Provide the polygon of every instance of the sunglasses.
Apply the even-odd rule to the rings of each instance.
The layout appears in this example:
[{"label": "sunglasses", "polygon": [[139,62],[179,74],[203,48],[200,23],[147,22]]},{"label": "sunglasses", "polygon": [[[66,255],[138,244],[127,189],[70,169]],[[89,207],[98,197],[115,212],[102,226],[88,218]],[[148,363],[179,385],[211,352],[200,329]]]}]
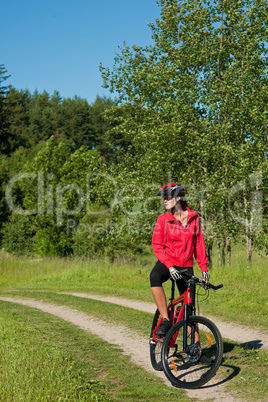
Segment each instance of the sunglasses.
[{"label": "sunglasses", "polygon": [[173,199],[175,197],[172,195],[167,195],[163,196],[163,198],[165,201],[169,201]]}]

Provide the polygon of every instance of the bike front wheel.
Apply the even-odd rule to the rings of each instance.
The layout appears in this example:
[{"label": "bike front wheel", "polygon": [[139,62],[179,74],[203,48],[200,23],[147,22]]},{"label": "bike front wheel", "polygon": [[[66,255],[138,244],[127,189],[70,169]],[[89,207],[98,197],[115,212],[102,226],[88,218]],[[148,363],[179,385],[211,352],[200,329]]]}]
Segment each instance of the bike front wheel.
[{"label": "bike front wheel", "polygon": [[163,369],[166,376],[174,387],[192,389],[200,387],[209,381],[216,373],[221,363],[223,352],[223,344],[221,335],[217,327],[211,321],[206,318],[197,316],[190,316],[187,320],[187,326],[186,335],[184,335],[184,322],[182,319],[171,328],[165,338],[161,351]]}]

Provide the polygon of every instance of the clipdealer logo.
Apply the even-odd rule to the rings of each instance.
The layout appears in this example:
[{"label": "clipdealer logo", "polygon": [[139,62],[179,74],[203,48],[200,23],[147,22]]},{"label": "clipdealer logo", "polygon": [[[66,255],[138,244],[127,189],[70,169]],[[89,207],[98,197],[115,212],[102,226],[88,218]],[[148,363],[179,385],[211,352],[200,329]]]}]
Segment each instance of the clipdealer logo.
[{"label": "clipdealer logo", "polygon": [[[120,187],[113,177],[105,173],[90,173],[85,176],[85,187],[72,183],[64,185],[55,181],[55,176],[51,173],[46,174],[40,171],[36,173],[27,172],[19,174],[10,179],[6,186],[5,193],[6,202],[12,212],[23,216],[36,215],[55,215],[57,227],[65,224],[64,216],[73,217],[83,211],[89,215],[101,215],[110,213],[117,206],[123,214],[128,217],[129,222],[135,223],[137,216],[143,214],[156,216],[163,213],[163,206],[160,197],[155,197],[161,186],[157,183],[140,186],[130,183]],[[228,212],[233,220],[250,229],[256,233],[262,231],[263,205],[263,195],[262,188],[263,176],[261,171],[253,173],[247,180],[242,180],[232,187],[226,197]],[[15,189],[20,187],[22,181],[33,181],[31,190],[36,201],[34,207],[29,208],[16,205],[14,198]],[[196,188],[192,185],[184,185],[190,205],[202,204],[203,210],[207,209],[205,192],[211,188]],[[97,185],[98,181],[102,183],[102,188],[107,190],[109,196],[106,200],[107,208],[95,210],[91,206],[91,192],[98,193]],[[67,208],[65,196],[68,191],[72,191],[74,195],[72,208]],[[204,230],[213,230],[213,221],[206,220]],[[245,199],[247,203],[247,213],[241,207]],[[249,195],[241,201],[242,193]],[[72,220],[74,227],[79,223]]]},{"label": "clipdealer logo", "polygon": [[[102,175],[100,174],[87,174],[86,179],[86,192],[79,185],[71,183],[66,185],[52,183],[54,175],[50,173],[45,175],[42,171],[37,173],[22,173],[15,176],[7,183],[5,191],[5,196],[7,204],[12,212],[18,214],[25,216],[46,214],[51,215],[56,214],[56,222],[57,226],[61,226],[63,223],[63,215],[74,216],[85,209],[88,214],[103,214],[108,212],[113,206],[115,202],[115,198],[110,201],[110,206],[106,210],[98,211],[92,211],[90,208],[90,180],[94,177]],[[37,201],[35,208],[27,209],[16,205],[13,199],[14,187],[24,180],[34,180],[37,185],[37,188],[35,196]],[[66,208],[64,201],[64,195],[69,191],[73,191],[76,195],[76,205],[74,205],[72,209]],[[110,181],[110,185],[114,185],[116,190],[116,183],[111,176],[105,175],[105,179]]]}]

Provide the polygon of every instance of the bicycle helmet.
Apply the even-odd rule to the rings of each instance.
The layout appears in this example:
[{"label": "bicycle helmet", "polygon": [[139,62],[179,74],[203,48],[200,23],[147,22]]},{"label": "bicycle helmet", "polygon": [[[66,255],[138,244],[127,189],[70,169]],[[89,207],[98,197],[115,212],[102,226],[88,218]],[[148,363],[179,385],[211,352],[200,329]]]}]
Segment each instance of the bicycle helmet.
[{"label": "bicycle helmet", "polygon": [[169,183],[165,185],[161,188],[161,189],[157,195],[157,196],[161,196],[172,195],[175,197],[180,196],[184,197],[185,193],[184,188],[185,187],[176,183]]}]

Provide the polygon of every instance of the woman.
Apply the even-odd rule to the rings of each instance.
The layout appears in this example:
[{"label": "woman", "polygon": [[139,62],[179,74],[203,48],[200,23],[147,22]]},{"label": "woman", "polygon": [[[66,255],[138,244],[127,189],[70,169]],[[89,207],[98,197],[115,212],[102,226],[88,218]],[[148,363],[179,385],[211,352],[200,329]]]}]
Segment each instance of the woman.
[{"label": "woman", "polygon": [[187,288],[186,282],[181,276],[179,272],[179,268],[187,268],[188,275],[193,275],[193,256],[194,256],[201,270],[204,280],[209,281],[209,275],[207,269],[207,258],[204,240],[199,220],[198,215],[195,211],[189,209],[187,203],[184,199],[184,186],[174,183],[164,185],[157,195],[162,196],[167,212],[159,217],[155,226],[152,239],[152,244],[153,250],[158,260],[150,275],[152,293],[159,311],[163,318],[162,322],[157,330],[156,335],[164,337],[172,325],[169,319],[168,315],[166,299],[162,284],[170,278],[177,281],[177,285],[181,295]]}]

